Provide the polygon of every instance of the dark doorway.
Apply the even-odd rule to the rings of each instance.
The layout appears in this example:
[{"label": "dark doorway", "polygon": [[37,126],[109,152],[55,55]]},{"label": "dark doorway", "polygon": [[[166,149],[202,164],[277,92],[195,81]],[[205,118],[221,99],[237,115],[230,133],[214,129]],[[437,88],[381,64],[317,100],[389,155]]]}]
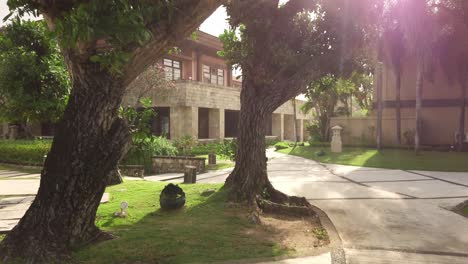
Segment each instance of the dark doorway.
[{"label": "dark doorway", "polygon": [[225,137],[237,137],[238,133],[239,113],[239,111],[231,110],[225,110]]},{"label": "dark doorway", "polygon": [[207,108],[199,108],[198,111],[198,138],[201,139],[208,139],[209,137],[209,109]]},{"label": "dark doorway", "polygon": [[166,138],[170,139],[170,108],[168,107],[156,107],[154,108],[155,112],[155,116],[152,118],[151,123],[151,131],[153,135],[166,137]]},{"label": "dark doorway", "polygon": [[54,136],[55,134],[55,124],[51,122],[43,122],[45,123],[41,123],[41,136]]}]

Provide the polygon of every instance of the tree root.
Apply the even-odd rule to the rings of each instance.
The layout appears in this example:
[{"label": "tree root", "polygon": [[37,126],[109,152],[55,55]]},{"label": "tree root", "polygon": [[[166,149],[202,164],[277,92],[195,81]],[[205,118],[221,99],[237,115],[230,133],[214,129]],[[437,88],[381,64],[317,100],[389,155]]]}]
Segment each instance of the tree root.
[{"label": "tree root", "polygon": [[303,197],[289,196],[277,190],[270,184],[264,189],[264,190],[262,195],[256,195],[255,200],[250,202],[250,212],[248,217],[250,221],[254,224],[261,224],[260,215],[262,213],[283,215],[297,217],[318,217],[313,208],[311,204]]},{"label": "tree root", "polygon": [[288,205],[271,202],[271,201],[260,198],[262,197],[257,197],[257,203],[259,207],[262,211],[263,213],[272,214],[278,214],[290,216],[294,216],[298,217],[305,216],[311,217],[316,215],[314,211],[313,211],[311,207],[303,206]]},{"label": "tree root", "polygon": [[265,195],[267,196],[263,198],[270,201],[273,203],[279,204],[281,205],[301,207],[306,207],[310,208],[311,204],[307,201],[305,197],[289,196],[275,189],[271,184],[272,183],[268,183],[264,190]]}]

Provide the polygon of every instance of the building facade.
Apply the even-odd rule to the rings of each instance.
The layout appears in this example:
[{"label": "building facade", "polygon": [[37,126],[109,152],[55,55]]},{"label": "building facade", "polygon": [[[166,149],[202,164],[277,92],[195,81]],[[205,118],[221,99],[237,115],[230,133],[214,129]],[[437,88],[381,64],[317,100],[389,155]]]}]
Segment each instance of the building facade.
[{"label": "building facade", "polygon": [[[432,71],[425,74],[422,87],[421,130],[421,144],[428,146],[446,146],[455,144],[459,126],[462,102],[468,99],[461,97],[462,91],[459,82],[451,82],[438,63],[433,61]],[[401,121],[401,134],[402,144],[410,145],[414,144],[414,135],[416,127],[416,89],[416,59],[407,53],[402,62],[401,88],[400,97]],[[382,102],[383,106],[382,119],[382,134],[383,144],[387,146],[397,145],[396,118],[396,93],[397,77],[387,54],[384,58],[382,69]],[[337,125],[343,126],[343,143],[348,144],[364,143],[375,144],[377,121],[376,89],[374,89],[374,110],[369,117],[360,117],[356,118],[338,117],[332,119],[332,126]],[[465,115],[465,135],[468,135],[468,115]],[[466,143],[468,137],[464,137]]]},{"label": "building facade", "polygon": [[[178,138],[189,135],[201,140],[219,140],[236,137],[239,118],[241,81],[233,77],[232,71],[223,58],[218,55],[218,51],[222,50],[222,44],[219,39],[203,32],[199,31],[196,39],[187,39],[180,45],[178,53],[165,56],[155,63],[163,65],[166,78],[173,81],[175,85],[163,96],[157,91],[149,92],[147,96],[151,98],[157,114],[152,123],[152,130],[155,135],[164,135],[172,139]],[[280,140],[294,140],[294,122],[292,102],[287,102],[276,110],[272,115],[265,130],[268,136],[275,137]],[[296,120],[298,131],[298,139],[302,141],[307,139],[306,124],[309,117],[301,112],[300,107],[304,102],[296,100]],[[134,105],[138,97],[134,94],[130,93],[125,96],[124,103]]]},{"label": "building facade", "polygon": [[[187,135],[192,136],[202,141],[219,140],[236,137],[239,118],[240,102],[241,80],[233,77],[232,70],[218,54],[222,49],[222,44],[218,38],[198,30],[196,39],[186,39],[178,48],[178,52],[168,54],[155,63],[163,67],[166,79],[174,83],[163,97],[159,91],[149,91],[145,97],[151,97],[156,114],[151,123],[152,133],[159,136],[165,136],[171,139],[176,139]],[[272,115],[266,128],[266,134],[279,140],[294,140],[294,126],[293,107],[291,102],[287,102],[276,110]],[[306,124],[309,117],[300,111],[300,107],[304,102],[296,99],[296,122],[298,133],[298,140],[302,141],[307,140]],[[52,137],[54,133],[54,125],[49,123],[42,124],[31,124],[31,130],[34,136],[45,136]],[[0,124],[0,137],[14,137],[17,133],[17,128],[14,130],[6,124]],[[124,98],[123,105],[135,105],[142,94],[129,92]]]}]

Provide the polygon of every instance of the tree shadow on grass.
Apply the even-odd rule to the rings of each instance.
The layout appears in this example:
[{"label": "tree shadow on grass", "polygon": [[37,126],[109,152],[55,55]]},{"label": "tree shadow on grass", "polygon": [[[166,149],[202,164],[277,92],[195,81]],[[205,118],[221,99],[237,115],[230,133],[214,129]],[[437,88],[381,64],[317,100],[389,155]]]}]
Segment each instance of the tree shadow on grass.
[{"label": "tree shadow on grass", "polygon": [[[85,263],[205,263],[248,258],[266,258],[291,254],[291,251],[273,242],[269,236],[270,232],[275,231],[262,226],[254,226],[248,222],[244,208],[233,207],[226,203],[227,197],[227,191],[218,185],[198,184],[194,185],[180,185],[186,193],[187,203],[184,208],[173,211],[160,210],[157,192],[147,198],[154,198],[154,201],[144,201],[143,197],[134,201],[129,200],[128,219],[109,217],[112,210],[108,208],[99,213],[98,225],[103,229],[112,232],[117,239],[106,241],[83,248],[74,254],[75,260]],[[199,194],[204,190],[212,188],[216,187],[216,192],[206,198]],[[114,210],[118,210],[119,200],[123,197],[117,197],[108,207],[115,207]],[[156,183],[159,187],[155,189],[162,189],[163,184]],[[138,218],[134,223],[130,222],[133,217]]]}]

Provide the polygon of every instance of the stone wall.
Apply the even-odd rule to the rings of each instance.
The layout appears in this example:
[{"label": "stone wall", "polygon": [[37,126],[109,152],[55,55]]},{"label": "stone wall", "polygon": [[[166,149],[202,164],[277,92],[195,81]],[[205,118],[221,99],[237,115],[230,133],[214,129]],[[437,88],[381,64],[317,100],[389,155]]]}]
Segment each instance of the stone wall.
[{"label": "stone wall", "polygon": [[[336,117],[331,119],[331,127],[338,125],[343,127],[341,135],[343,144],[348,145],[376,145],[376,127],[377,121],[375,117]],[[396,145],[396,131],[395,126],[396,122],[395,118],[387,117],[383,117],[382,122],[382,128],[383,144],[386,146],[392,146]],[[405,144],[405,137],[403,134],[408,131],[415,131],[415,118],[410,118],[406,117],[401,119],[402,139],[402,143]]]},{"label": "stone wall", "polygon": [[178,156],[173,157],[165,156],[155,156],[152,158],[153,170],[156,174],[171,173],[183,173],[185,170],[185,166],[195,166],[197,169],[197,173],[201,173],[205,171],[205,158],[188,157]]},{"label": "stone wall", "polygon": [[[187,80],[180,80],[182,81],[177,81],[175,87],[171,89],[165,97],[156,92],[149,95],[152,99],[154,105],[160,107],[174,107],[179,106],[194,107],[198,107],[214,109],[240,110],[240,88],[234,87],[223,86]],[[277,109],[274,113],[291,114],[292,116],[293,108],[291,102],[288,101]],[[303,101],[297,100],[297,117],[300,119],[308,119],[312,116],[303,114],[299,109],[304,103]],[[124,99],[124,103],[133,105],[135,102],[135,95],[127,94]]]}]

